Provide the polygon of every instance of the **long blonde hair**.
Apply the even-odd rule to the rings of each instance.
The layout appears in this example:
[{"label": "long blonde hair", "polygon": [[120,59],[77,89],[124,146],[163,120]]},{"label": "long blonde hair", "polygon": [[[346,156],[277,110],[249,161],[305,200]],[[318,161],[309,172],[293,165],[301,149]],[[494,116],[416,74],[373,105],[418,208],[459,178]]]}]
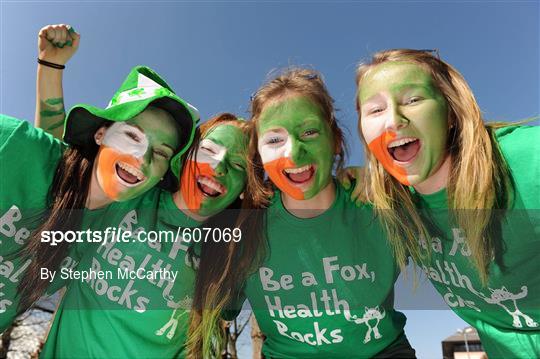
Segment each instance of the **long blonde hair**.
[{"label": "long blonde hair", "polygon": [[[478,270],[480,278],[485,285],[487,281],[488,267],[494,256],[497,244],[493,233],[502,213],[501,209],[508,208],[513,191],[509,172],[494,136],[494,128],[504,126],[504,124],[485,125],[480,109],[472,92],[464,78],[455,68],[424,50],[396,49],[375,53],[369,63],[359,65],[356,74],[356,84],[360,90],[364,77],[380,64],[390,62],[406,62],[420,65],[431,77],[434,84],[444,96],[448,106],[448,151],[451,161],[447,190],[448,196],[448,205],[456,222],[465,232],[473,261]],[[428,257],[431,246],[428,227],[415,205],[415,199],[409,188],[401,184],[387,172],[368,149],[365,139],[360,133],[365,146],[369,171],[366,171],[366,182],[369,188],[371,198],[386,230],[399,265],[404,269],[408,254],[417,262],[424,258],[418,240],[422,238],[427,239]],[[359,119],[361,121],[360,101],[357,92],[356,103]]]}]

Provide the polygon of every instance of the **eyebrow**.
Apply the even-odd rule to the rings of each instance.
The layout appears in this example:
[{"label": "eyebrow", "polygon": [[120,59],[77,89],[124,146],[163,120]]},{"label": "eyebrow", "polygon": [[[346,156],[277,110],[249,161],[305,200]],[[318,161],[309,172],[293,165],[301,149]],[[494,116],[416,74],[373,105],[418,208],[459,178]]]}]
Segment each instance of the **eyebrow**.
[{"label": "eyebrow", "polygon": [[[227,148],[226,147],[219,139],[215,139],[205,138],[201,140],[207,140],[210,141],[212,145],[216,145]],[[202,141],[201,142],[202,145]]]},{"label": "eyebrow", "polygon": [[174,153],[175,151],[175,149],[171,146],[165,143],[162,143],[161,145],[168,148],[169,149]]},{"label": "eyebrow", "polygon": [[278,127],[280,128],[273,128],[269,129],[259,136],[257,137],[262,138],[264,138],[268,136],[279,135],[285,135],[282,130],[286,130],[285,131],[288,135],[289,131],[288,131],[282,127]]},{"label": "eyebrow", "polygon": [[[404,84],[399,84],[392,87],[392,92],[401,92],[405,90],[414,89],[422,89],[430,93],[430,95],[433,95],[433,89],[427,86],[421,84],[413,83],[406,83]],[[360,101],[362,106],[367,103],[371,101],[376,97],[379,96],[379,93],[373,95],[364,101]]]},{"label": "eyebrow", "polygon": [[419,88],[427,91],[431,93],[432,93],[432,88],[428,86],[422,85],[424,84],[410,83],[405,83],[407,84],[397,85],[396,84],[395,89],[399,91],[403,91],[405,89],[415,89]]},{"label": "eyebrow", "polygon": [[300,127],[307,125],[314,125],[312,124],[320,125],[319,121],[317,119],[313,118],[306,118],[300,123],[296,126],[297,128]]},{"label": "eyebrow", "polygon": [[127,125],[131,126],[136,128],[144,134],[145,132],[139,125],[130,123],[127,123]]}]

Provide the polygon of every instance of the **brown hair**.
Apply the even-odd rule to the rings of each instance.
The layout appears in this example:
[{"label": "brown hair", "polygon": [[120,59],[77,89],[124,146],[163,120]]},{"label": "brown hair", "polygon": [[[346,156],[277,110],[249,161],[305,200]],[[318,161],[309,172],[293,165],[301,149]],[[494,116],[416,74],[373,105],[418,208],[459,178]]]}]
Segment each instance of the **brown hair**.
[{"label": "brown hair", "polygon": [[[494,234],[502,211],[511,201],[512,185],[509,172],[494,137],[494,129],[505,124],[484,124],[480,109],[469,86],[463,77],[455,68],[424,50],[396,49],[375,53],[369,63],[359,65],[356,74],[356,83],[359,91],[362,85],[362,80],[379,65],[388,62],[406,62],[420,65],[431,77],[434,84],[444,96],[448,106],[448,151],[451,161],[451,169],[448,180],[448,206],[452,211],[454,218],[467,235],[467,242],[471,250],[473,259],[483,283],[487,281],[489,263],[495,254],[497,243]],[[423,259],[417,238],[426,238],[430,244],[430,237],[427,222],[416,209],[414,196],[406,186],[401,184],[386,171],[369,150],[361,132],[360,134],[365,146],[369,171],[365,172],[371,198],[386,230],[399,264],[403,270],[409,253],[416,261]],[[361,104],[357,92],[356,103],[359,118],[361,122]],[[428,256],[431,245],[428,243]]]},{"label": "brown hair", "polygon": [[44,294],[49,283],[39,277],[41,268],[52,270],[58,269],[64,259],[68,254],[70,243],[63,241],[54,246],[41,241],[41,232],[50,230],[61,231],[78,230],[81,224],[82,216],[89,190],[94,162],[98,147],[95,145],[88,149],[84,149],[77,146],[66,149],[56,169],[48,195],[50,208],[45,214],[44,221],[32,234],[22,252],[22,256],[25,260],[31,259],[30,265],[25,272],[18,286],[18,291],[21,298],[18,308],[21,312],[27,309]]},{"label": "brown hair", "polygon": [[[263,261],[269,248],[266,239],[266,218],[264,209],[268,206],[272,193],[271,185],[264,181],[264,170],[257,146],[257,123],[265,107],[273,102],[283,100],[291,96],[304,96],[318,106],[333,133],[337,159],[336,168],[341,170],[345,154],[345,143],[343,133],[336,120],[333,100],[329,94],[320,74],[313,70],[298,68],[287,68],[276,76],[267,81],[252,97],[251,107],[250,136],[246,192],[237,224],[241,228],[243,240],[239,243],[231,243],[228,247],[228,251],[216,254],[226,258],[219,259],[221,267],[214,266],[214,274],[205,275],[205,280],[196,280],[196,294],[202,297],[193,299],[201,305],[191,311],[190,326],[188,342],[188,352],[190,356],[198,358],[216,357],[220,355],[224,341],[224,331],[219,319],[223,312],[228,310],[237,311],[242,303],[238,302],[239,294],[246,279]],[[211,262],[216,263],[215,256]]]}]

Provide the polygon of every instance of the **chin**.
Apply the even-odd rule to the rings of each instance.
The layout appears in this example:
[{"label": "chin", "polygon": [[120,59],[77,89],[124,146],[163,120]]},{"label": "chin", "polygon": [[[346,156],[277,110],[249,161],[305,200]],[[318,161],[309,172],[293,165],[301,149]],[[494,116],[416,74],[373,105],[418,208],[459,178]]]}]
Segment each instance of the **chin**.
[{"label": "chin", "polygon": [[135,198],[140,196],[149,190],[152,187],[146,189],[138,187],[131,187],[130,186],[129,191],[119,192],[115,201],[120,202],[124,202]]},{"label": "chin", "polygon": [[209,217],[214,215],[220,212],[222,210],[213,210],[202,208],[197,209],[199,210],[192,210],[194,213],[200,216],[205,217]]}]

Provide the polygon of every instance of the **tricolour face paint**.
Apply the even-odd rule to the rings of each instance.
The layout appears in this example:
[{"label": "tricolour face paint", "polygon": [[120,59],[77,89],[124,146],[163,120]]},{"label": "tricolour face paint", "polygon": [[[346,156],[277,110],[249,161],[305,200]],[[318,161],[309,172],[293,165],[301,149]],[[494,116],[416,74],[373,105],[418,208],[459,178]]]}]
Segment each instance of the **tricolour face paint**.
[{"label": "tricolour face paint", "polygon": [[143,162],[143,157],[148,147],[148,140],[143,132],[136,127],[123,123],[115,123],[106,131],[99,151],[98,158],[97,177],[98,181],[106,195],[112,199],[117,200],[122,189],[133,187],[146,179],[141,170],[141,165]]},{"label": "tricolour face paint", "polygon": [[245,168],[246,164],[247,136],[236,126],[225,123],[212,128],[201,141],[194,160],[190,159],[186,161],[186,166],[183,172],[181,182],[181,193],[189,209],[202,216],[209,216],[217,213],[228,207],[241,193],[246,183],[246,175]]},{"label": "tricolour face paint", "polygon": [[433,82],[430,75],[419,65],[405,62],[389,62],[373,68],[360,83],[359,97],[361,117],[359,127],[368,145],[369,149],[386,170],[402,184],[414,186],[423,182],[436,172],[447,156],[446,148],[448,131],[448,113],[446,100]]},{"label": "tricolour face paint", "polygon": [[265,169],[273,183],[283,192],[295,199],[302,200],[314,197],[331,182],[334,151],[333,141],[331,132],[318,107],[305,97],[296,96],[287,98],[269,106],[264,109],[258,122],[258,150]]},{"label": "tricolour face paint", "polygon": [[104,137],[96,158],[96,176],[99,186],[108,197],[116,201],[124,201],[135,197],[143,193],[158,183],[165,173],[168,167],[168,162],[178,144],[179,135],[173,119],[167,112],[154,108],[148,108],[136,117],[128,121],[115,123],[106,130]]}]

